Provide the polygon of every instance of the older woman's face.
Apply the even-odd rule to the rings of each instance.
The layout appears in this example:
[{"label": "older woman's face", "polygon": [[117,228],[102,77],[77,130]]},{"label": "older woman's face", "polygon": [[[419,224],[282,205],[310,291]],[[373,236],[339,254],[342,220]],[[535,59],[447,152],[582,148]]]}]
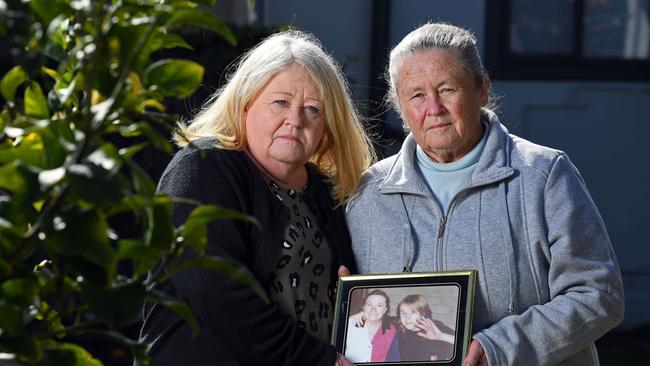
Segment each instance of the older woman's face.
[{"label": "older woman's face", "polygon": [[377,321],[382,319],[384,315],[387,311],[387,306],[385,297],[380,295],[371,295],[366,298],[363,308],[365,319],[369,321]]},{"label": "older woman's face", "polygon": [[478,142],[482,136],[483,128],[480,122],[480,108],[487,104],[487,96],[490,79],[484,78],[482,87],[477,87],[471,74],[461,67],[456,56],[446,51],[434,49],[417,51],[404,59],[398,71],[397,96],[402,115],[412,132],[417,142],[434,162],[446,163],[457,160],[469,152]]},{"label": "older woman's face", "polygon": [[294,64],[275,75],[262,89],[254,99],[248,104],[245,117],[246,135],[249,150],[257,162],[270,171],[275,171],[278,166],[301,166],[307,162],[317,149],[325,130],[325,122],[323,106],[317,85],[302,66],[298,64]]}]

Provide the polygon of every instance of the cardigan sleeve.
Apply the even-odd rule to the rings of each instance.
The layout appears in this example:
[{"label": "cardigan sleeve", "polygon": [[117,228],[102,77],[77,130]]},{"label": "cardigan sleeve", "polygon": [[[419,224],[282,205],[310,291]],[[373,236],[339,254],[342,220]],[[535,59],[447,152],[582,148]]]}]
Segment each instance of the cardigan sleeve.
[{"label": "cardigan sleeve", "polygon": [[543,220],[546,226],[548,244],[550,251],[548,281],[550,300],[544,304],[532,306],[521,314],[506,317],[475,335],[483,347],[490,365],[522,364],[531,365],[547,365],[568,362],[575,353],[588,347],[622,320],[624,309],[623,287],[619,268],[604,223],[577,170],[565,154],[559,154],[548,175],[544,193]]},{"label": "cardigan sleeve", "polygon": [[[199,268],[176,272],[170,280],[177,296],[188,303],[195,315],[203,331],[207,332],[229,352],[230,356],[244,365],[272,364],[277,365],[313,365],[332,366],[335,360],[336,353],[333,347],[309,334],[274,304],[267,304],[254,294],[251,289],[219,272]],[[251,193],[245,190],[252,185],[241,155],[233,157],[233,152],[217,151],[213,149],[188,153],[172,162],[160,182],[158,190],[175,197],[189,198],[208,204],[214,204],[251,214]],[[251,267],[253,261],[257,256],[257,243],[252,242],[251,232],[258,229],[250,224],[234,220],[219,220],[208,224],[208,241],[205,254],[237,260]],[[175,226],[182,224],[194,207],[184,204],[174,206],[172,214]],[[198,255],[192,249],[184,255],[184,259]]]}]

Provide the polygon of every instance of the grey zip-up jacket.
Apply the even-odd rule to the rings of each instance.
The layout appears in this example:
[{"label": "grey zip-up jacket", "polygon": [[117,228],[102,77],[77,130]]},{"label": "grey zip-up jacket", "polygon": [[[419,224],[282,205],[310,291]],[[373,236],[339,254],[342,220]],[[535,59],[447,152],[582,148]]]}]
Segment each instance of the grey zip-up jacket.
[{"label": "grey zip-up jacket", "polygon": [[468,183],[452,200],[444,216],[416,168],[415,156],[416,140],[409,134],[398,154],[373,165],[365,172],[360,190],[347,206],[347,218],[358,268],[361,273],[379,273],[402,272],[404,268],[417,272],[475,268],[478,272],[472,336],[481,343],[490,365],[599,365],[594,341],[621,322],[624,311],[624,300],[620,270],[603,221],[578,171],[563,152],[540,146],[510,134],[493,112],[484,109],[481,116],[489,125],[486,146]]}]

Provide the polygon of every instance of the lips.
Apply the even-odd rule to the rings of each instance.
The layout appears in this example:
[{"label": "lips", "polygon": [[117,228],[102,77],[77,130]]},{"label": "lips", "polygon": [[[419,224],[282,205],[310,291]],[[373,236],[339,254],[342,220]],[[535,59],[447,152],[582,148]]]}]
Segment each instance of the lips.
[{"label": "lips", "polygon": [[429,126],[428,129],[437,129],[445,127],[450,126],[453,124],[448,122],[444,122],[442,123],[436,123],[432,125]]},{"label": "lips", "polygon": [[409,329],[410,330],[418,328],[414,325],[416,324],[411,323],[409,324],[404,324],[405,328]]},{"label": "lips", "polygon": [[276,137],[278,139],[286,141],[301,143],[301,141],[299,137],[298,136],[290,135],[281,135]]}]

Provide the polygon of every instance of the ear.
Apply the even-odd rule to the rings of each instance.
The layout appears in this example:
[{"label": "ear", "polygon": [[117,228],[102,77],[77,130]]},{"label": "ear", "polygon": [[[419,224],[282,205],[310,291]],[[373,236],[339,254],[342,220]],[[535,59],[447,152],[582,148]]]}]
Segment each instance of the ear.
[{"label": "ear", "polygon": [[482,83],[480,89],[480,102],[482,107],[484,107],[487,105],[489,98],[489,93],[491,82],[490,78],[489,78],[488,74],[483,74]]}]

